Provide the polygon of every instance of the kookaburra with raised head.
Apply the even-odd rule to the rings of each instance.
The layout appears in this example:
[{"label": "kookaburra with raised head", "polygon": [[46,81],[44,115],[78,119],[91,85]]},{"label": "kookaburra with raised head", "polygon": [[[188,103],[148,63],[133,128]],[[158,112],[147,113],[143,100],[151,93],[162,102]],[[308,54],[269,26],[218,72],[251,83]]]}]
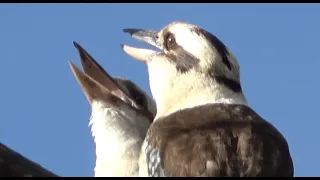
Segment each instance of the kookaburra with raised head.
[{"label": "kookaburra with raised head", "polygon": [[174,22],[159,31],[136,29],[124,29],[134,38],[164,50],[161,52],[121,45],[125,52],[134,58],[147,63],[151,91],[157,107],[157,114],[147,133],[146,144],[143,154],[146,160],[148,171],[148,176],[165,176],[169,177],[176,176],[207,176],[211,177],[220,176],[236,177],[263,176],[291,177],[294,173],[293,164],[288,145],[282,134],[271,124],[258,115],[254,110],[250,108],[242,91],[240,80],[239,66],[235,58],[227,47],[215,36],[198,26],[182,22]]},{"label": "kookaburra with raised head", "polygon": [[132,81],[125,79],[116,77],[112,78],[79,44],[74,43],[79,53],[82,65],[85,73],[81,72],[77,67],[70,62],[71,69],[85,94],[91,106],[91,115],[90,122],[92,135],[95,141],[96,161],[94,172],[94,177],[134,177],[138,176],[139,166],[138,161],[142,143],[145,138],[148,127],[153,120],[156,113],[156,106],[152,98],[150,97],[136,85]]}]

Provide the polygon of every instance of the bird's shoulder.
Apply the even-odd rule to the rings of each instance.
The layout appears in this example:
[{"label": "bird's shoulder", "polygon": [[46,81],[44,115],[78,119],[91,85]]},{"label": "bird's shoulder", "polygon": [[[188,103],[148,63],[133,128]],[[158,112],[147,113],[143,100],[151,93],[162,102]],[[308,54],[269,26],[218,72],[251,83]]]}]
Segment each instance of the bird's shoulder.
[{"label": "bird's shoulder", "polygon": [[271,175],[276,176],[291,176],[293,173],[293,167],[287,142],[280,132],[271,124],[262,118],[249,107],[242,105],[214,104],[182,110],[161,119],[156,120],[149,128],[148,135],[149,147],[156,147],[157,151],[152,151],[158,153],[164,170],[167,176],[267,176]]}]

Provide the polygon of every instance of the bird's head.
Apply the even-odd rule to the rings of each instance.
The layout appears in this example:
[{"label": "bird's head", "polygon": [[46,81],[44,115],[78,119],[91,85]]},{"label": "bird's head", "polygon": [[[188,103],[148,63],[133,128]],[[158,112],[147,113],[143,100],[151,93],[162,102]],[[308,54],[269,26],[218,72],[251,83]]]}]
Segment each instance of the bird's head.
[{"label": "bird's head", "polygon": [[[166,98],[174,99],[168,93],[176,93],[172,96],[179,96],[179,99],[186,99],[181,96],[187,97],[199,93],[206,93],[214,99],[203,98],[202,102],[207,101],[219,102],[220,99],[233,99],[225,96],[236,96],[236,94],[242,95],[242,91],[240,83],[240,77],[239,66],[235,58],[226,46],[215,36],[209,32],[195,25],[182,22],[173,22],[168,25],[159,31],[138,29],[123,29],[134,38],[138,40],[154,46],[163,51],[157,51],[131,47],[126,45],[122,45],[123,50],[132,57],[147,64],[148,68],[151,91],[156,101],[158,110],[165,103],[167,107],[169,102]],[[220,92],[225,90],[229,91],[220,96]],[[241,97],[240,100],[245,102],[245,99]]]},{"label": "bird's head", "polygon": [[81,47],[78,43],[74,42],[74,44],[78,51],[80,56],[81,61],[84,71],[84,73],[79,70],[75,65],[69,62],[70,66],[75,77],[80,85],[88,100],[91,105],[94,101],[98,101],[116,110],[124,106],[126,106],[152,121],[156,113],[156,108],[155,103],[152,98],[148,95],[134,83],[130,80],[118,77],[111,77],[93,58],[85,49]]}]

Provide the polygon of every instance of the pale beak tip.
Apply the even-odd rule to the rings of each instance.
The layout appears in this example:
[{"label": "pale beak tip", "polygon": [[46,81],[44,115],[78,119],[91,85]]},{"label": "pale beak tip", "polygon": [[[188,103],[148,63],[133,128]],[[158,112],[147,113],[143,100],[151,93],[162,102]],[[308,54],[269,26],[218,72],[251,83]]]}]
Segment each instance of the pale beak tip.
[{"label": "pale beak tip", "polygon": [[68,63],[70,66],[74,66],[74,64],[69,60],[68,59]]},{"label": "pale beak tip", "polygon": [[[127,53],[128,53],[128,51],[131,52],[133,50],[137,48],[130,47],[131,46],[125,45],[125,44],[120,44],[121,48]],[[129,54],[130,54],[130,53]]]},{"label": "pale beak tip", "polygon": [[121,48],[126,52],[129,50],[130,51],[133,49],[137,49],[124,44],[120,44]]},{"label": "pale beak tip", "polygon": [[124,52],[128,54],[130,56],[137,60],[147,63],[147,62],[151,61],[152,57],[158,54],[154,51],[153,50],[143,49],[135,48],[127,45],[121,44],[121,46]]}]

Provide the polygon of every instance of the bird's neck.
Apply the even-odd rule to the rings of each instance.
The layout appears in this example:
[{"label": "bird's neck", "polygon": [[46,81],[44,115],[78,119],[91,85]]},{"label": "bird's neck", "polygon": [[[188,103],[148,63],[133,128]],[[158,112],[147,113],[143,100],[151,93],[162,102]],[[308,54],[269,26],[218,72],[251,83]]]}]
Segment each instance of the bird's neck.
[{"label": "bird's neck", "polygon": [[149,123],[147,119],[139,116],[131,109],[117,109],[100,102],[92,102],[92,113],[90,121],[92,135],[95,141],[96,155],[96,159],[95,176],[137,176],[138,170],[138,161],[140,149],[146,133]]},{"label": "bird's neck", "polygon": [[157,114],[155,120],[160,117],[166,116],[180,110],[194,107],[207,104],[221,103],[230,104],[240,104],[247,105],[245,97],[241,92],[235,92],[227,87],[221,84],[214,80],[206,79],[202,81],[198,79],[202,78],[190,78],[188,76],[184,77],[180,77],[180,79],[174,83],[170,83],[171,88],[163,88],[162,95],[155,98],[157,105]]}]

